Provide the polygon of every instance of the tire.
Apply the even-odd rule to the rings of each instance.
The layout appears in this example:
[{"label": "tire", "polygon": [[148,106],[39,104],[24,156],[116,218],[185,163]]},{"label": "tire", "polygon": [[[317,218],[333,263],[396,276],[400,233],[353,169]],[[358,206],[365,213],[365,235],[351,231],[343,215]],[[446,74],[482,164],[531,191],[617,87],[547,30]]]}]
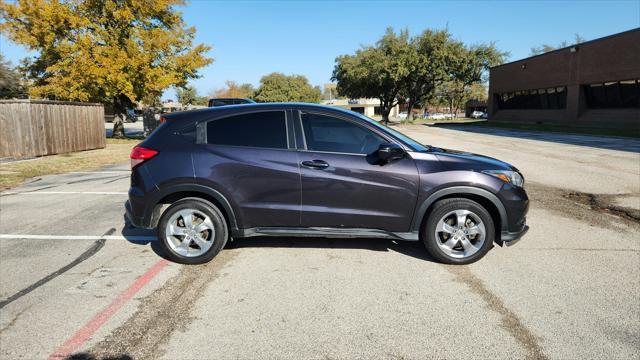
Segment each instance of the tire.
[{"label": "tire", "polygon": [[[422,237],[425,246],[430,255],[441,263],[459,265],[472,263],[479,260],[492,248],[495,237],[495,229],[494,222],[490,214],[483,206],[476,202],[465,198],[449,198],[436,202],[424,226]],[[461,220],[465,223],[460,225]]]},{"label": "tire", "polygon": [[168,258],[173,261],[184,264],[201,264],[211,261],[224,247],[228,239],[228,228],[224,217],[219,209],[210,202],[197,198],[185,198],[174,203],[165,210],[160,219],[158,227],[158,236],[160,245]]}]

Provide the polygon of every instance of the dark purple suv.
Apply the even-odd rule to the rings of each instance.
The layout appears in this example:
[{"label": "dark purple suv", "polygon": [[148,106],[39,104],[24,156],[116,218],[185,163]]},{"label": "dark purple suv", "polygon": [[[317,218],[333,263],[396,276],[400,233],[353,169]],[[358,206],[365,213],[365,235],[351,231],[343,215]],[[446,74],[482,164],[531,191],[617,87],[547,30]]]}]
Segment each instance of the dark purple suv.
[{"label": "dark purple suv", "polygon": [[126,206],[128,216],[134,226],[157,229],[160,242],[168,257],[181,263],[201,263],[211,260],[230,239],[255,236],[329,237],[342,238],[356,237],[422,241],[433,258],[445,263],[464,264],[473,262],[484,256],[494,244],[514,244],[526,231],[525,218],[528,208],[528,199],[523,187],[523,177],[515,167],[491,158],[423,145],[396,131],[354,112],[318,105],[285,103],[240,105],[191,111],[166,115],[166,121],[132,152],[131,188]]}]

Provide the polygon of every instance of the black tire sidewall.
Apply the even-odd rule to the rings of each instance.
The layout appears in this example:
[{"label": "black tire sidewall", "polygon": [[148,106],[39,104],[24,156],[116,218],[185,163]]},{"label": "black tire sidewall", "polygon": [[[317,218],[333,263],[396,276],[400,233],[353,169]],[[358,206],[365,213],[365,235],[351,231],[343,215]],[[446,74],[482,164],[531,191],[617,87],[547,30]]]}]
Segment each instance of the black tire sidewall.
[{"label": "black tire sidewall", "polygon": [[[228,238],[228,228],[224,217],[218,208],[214,205],[206,201],[195,198],[187,198],[178,201],[169,206],[163,213],[158,224],[158,239],[165,254],[172,261],[184,264],[201,264],[211,261],[224,247]],[[213,224],[215,232],[214,242],[210,249],[205,253],[196,257],[186,257],[179,254],[172,250],[167,241],[166,236],[166,227],[170,217],[178,211],[188,208],[198,210],[209,216]]]},{"label": "black tire sidewall", "polygon": [[[459,265],[472,263],[484,257],[488,251],[492,248],[495,237],[495,229],[494,222],[489,212],[480,204],[472,200],[464,198],[451,198],[441,200],[435,203],[423,229],[423,241],[426,248],[430,255],[440,262],[447,264],[455,264]],[[461,259],[452,257],[443,252],[439,247],[434,233],[438,222],[444,215],[455,210],[468,210],[476,214],[484,224],[486,232],[485,241],[480,250],[468,258]]]}]

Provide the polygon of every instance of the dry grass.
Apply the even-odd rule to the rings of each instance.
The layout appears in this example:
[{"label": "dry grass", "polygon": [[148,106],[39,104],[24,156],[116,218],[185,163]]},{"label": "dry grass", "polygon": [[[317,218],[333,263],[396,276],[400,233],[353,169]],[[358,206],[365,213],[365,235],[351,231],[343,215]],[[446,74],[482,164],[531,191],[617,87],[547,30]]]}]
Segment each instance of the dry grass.
[{"label": "dry grass", "polygon": [[102,149],[55,155],[40,157],[35,159],[8,163],[0,164],[0,190],[4,190],[18,185],[29,178],[52,174],[56,174],[74,171],[80,171],[93,170],[104,166],[118,164],[128,161],[131,150],[141,140],[123,139],[107,139],[107,144],[106,148]]}]

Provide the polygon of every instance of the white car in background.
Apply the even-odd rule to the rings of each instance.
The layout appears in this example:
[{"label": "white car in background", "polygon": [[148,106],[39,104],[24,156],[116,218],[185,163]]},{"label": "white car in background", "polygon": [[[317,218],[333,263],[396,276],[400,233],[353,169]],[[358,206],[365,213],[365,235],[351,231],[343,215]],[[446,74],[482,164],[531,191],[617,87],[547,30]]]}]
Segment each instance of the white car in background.
[{"label": "white car in background", "polygon": [[400,112],[399,114],[398,112],[397,118],[402,119],[406,119],[408,115],[407,112]]},{"label": "white car in background", "polygon": [[445,114],[441,113],[434,113],[430,115],[429,118],[433,120],[442,120],[446,118]]},{"label": "white car in background", "polygon": [[471,113],[470,117],[474,119],[485,118],[486,118],[486,114],[485,112],[476,110]]}]

